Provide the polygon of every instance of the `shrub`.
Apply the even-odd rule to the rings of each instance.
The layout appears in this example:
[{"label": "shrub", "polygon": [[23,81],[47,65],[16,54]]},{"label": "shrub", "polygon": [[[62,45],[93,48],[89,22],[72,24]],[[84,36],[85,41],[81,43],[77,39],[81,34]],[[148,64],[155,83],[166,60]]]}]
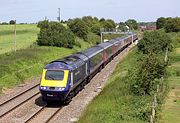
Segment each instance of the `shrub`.
[{"label": "shrub", "polygon": [[40,22],[39,22],[37,26],[40,28],[40,33],[38,35],[37,44],[41,46],[55,46],[60,47],[73,48],[73,46],[75,43],[75,39],[74,35],[70,30],[65,28],[61,23],[55,22],[42,21]]},{"label": "shrub", "polygon": [[160,56],[157,54],[147,54],[149,55],[144,55],[139,59],[138,64],[138,68],[137,68],[133,71],[131,71],[130,76],[131,76],[132,90],[135,94],[142,95],[147,94],[151,95],[152,94],[156,91],[157,84],[159,84],[159,79],[164,76],[165,76],[166,72],[166,65],[163,58],[165,57]]},{"label": "shrub", "polygon": [[14,20],[10,20],[9,24],[13,25],[14,24],[17,22]]},{"label": "shrub", "polygon": [[83,39],[86,40],[87,40],[88,28],[88,27],[84,21],[82,21],[82,19],[77,18],[73,20],[70,20],[68,24],[68,25],[72,32],[78,36],[78,37]]},{"label": "shrub", "polygon": [[156,53],[160,53],[165,52],[167,47],[170,49],[172,48],[171,45],[171,40],[169,36],[162,30],[156,30],[158,31],[146,32],[145,31],[144,36],[142,40],[140,42],[139,40],[138,47],[139,51],[143,52],[145,54],[154,53],[158,54]]}]

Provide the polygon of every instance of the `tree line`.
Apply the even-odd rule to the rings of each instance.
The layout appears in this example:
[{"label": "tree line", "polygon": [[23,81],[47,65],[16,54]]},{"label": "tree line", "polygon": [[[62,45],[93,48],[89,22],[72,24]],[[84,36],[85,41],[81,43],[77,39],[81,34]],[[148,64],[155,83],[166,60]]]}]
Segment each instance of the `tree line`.
[{"label": "tree line", "polygon": [[9,23],[8,22],[4,22],[0,23],[0,25],[9,25],[9,24],[12,25],[16,23],[16,21],[14,20],[10,20]]},{"label": "tree line", "polygon": [[162,17],[158,18],[156,23],[157,29],[161,29],[164,28],[166,32],[179,32],[180,30],[180,18],[178,17],[173,18],[169,17],[167,18]]},{"label": "tree line", "polygon": [[96,17],[89,16],[85,16],[81,18],[79,18],[69,19],[69,20],[62,23],[56,22],[51,22],[47,20],[42,21],[38,22],[38,27],[40,28],[40,32],[38,35],[37,44],[41,46],[45,45],[46,46],[55,46],[60,47],[73,48],[73,45],[76,45],[75,37],[78,37],[86,41],[87,41],[88,37],[88,34],[92,34],[92,33],[97,36],[101,35],[100,34],[100,30],[101,28],[108,29],[113,29],[119,25],[119,29],[123,30],[121,31],[126,31],[122,28],[127,28],[124,26],[129,26],[130,29],[134,29],[133,30],[138,28],[138,24],[137,24],[136,20],[132,19],[127,20],[123,25],[115,23],[115,21],[111,19],[107,19],[103,18],[99,19]]}]

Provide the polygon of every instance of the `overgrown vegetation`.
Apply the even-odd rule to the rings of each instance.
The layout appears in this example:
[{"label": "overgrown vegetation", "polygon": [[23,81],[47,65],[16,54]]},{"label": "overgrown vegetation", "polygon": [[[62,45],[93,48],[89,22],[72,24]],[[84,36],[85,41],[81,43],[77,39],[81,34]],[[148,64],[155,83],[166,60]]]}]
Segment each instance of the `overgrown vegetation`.
[{"label": "overgrown vegetation", "polygon": [[166,75],[167,57],[167,53],[168,51],[171,47],[171,40],[170,38],[164,31],[158,30],[159,31],[145,32],[143,39],[142,39],[137,46],[138,46],[139,56],[140,54],[138,61],[137,60],[138,67],[135,68],[130,71],[129,76],[130,79],[132,84],[132,88],[131,90],[137,95],[147,95],[145,94],[151,95],[155,93],[157,89],[157,85],[161,84],[160,83],[159,79],[163,77]]},{"label": "overgrown vegetation", "polygon": [[37,44],[41,46],[53,46],[69,48],[73,48],[73,46],[75,43],[75,37],[73,33],[67,28],[64,27],[61,23],[55,22],[50,22],[47,20],[39,22],[37,26],[40,28],[40,33],[38,35]]},{"label": "overgrown vegetation", "polygon": [[167,31],[165,32],[179,32],[180,30],[180,18],[179,17],[173,18],[169,17],[167,18],[161,17],[159,18],[158,18],[156,23],[157,29],[159,29],[163,28]]}]

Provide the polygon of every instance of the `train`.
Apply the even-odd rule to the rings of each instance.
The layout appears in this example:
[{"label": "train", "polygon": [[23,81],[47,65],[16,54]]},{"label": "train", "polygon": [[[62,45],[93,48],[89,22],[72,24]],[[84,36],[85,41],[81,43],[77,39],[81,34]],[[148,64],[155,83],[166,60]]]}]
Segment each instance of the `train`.
[{"label": "train", "polygon": [[126,48],[133,42],[135,42],[138,38],[137,34],[135,33],[131,33],[126,36],[121,37],[110,40],[87,49],[81,52],[76,53],[61,59],[58,59],[51,62],[46,65],[43,70],[39,88],[43,101],[49,102],[50,101],[59,101],[68,104],[77,93],[84,88],[85,85],[90,82],[91,79],[99,72],[115,57],[122,51]]}]

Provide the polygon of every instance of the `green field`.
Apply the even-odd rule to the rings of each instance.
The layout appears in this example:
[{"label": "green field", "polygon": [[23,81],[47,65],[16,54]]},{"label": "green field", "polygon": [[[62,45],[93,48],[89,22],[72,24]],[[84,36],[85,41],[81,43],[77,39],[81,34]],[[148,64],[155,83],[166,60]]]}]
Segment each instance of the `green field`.
[{"label": "green field", "polygon": [[[37,33],[39,32],[39,27],[38,29],[36,24],[21,24],[23,25],[17,24],[16,27],[17,32],[15,33],[17,33],[16,38],[17,49],[27,48],[28,47],[34,43],[36,41],[37,37]],[[0,25],[0,54],[2,54],[8,52],[13,51],[15,47],[14,38],[14,25]]]},{"label": "green field", "polygon": [[15,53],[5,54],[0,55],[0,93],[9,88],[11,88],[17,85],[22,83],[26,80],[31,78],[36,77],[41,74],[43,67],[49,62],[53,60],[59,59],[66,56],[84,49],[91,46],[90,44],[81,40],[80,45],[81,43],[81,48],[77,47],[72,48],[74,49],[63,48],[42,46],[42,47],[37,46],[33,46],[30,48],[19,50]]},{"label": "green field", "polygon": [[170,65],[168,69],[170,76],[168,80],[170,85],[170,89],[167,99],[166,97],[166,102],[163,107],[163,109],[161,115],[160,123],[179,123],[180,121],[180,48],[177,48],[173,53],[172,57],[173,61],[171,65]]},{"label": "green field", "polygon": [[131,93],[129,88],[129,84],[127,84],[126,76],[128,69],[132,67],[135,63],[137,58],[136,50],[138,49],[134,48],[122,62],[118,64],[115,70],[111,76],[107,83],[108,83],[100,94],[90,103],[78,122],[79,123],[143,123],[147,122],[145,118],[148,114],[145,113],[147,110],[150,111],[149,106],[149,102],[151,102],[151,97],[145,96],[135,96]]}]

